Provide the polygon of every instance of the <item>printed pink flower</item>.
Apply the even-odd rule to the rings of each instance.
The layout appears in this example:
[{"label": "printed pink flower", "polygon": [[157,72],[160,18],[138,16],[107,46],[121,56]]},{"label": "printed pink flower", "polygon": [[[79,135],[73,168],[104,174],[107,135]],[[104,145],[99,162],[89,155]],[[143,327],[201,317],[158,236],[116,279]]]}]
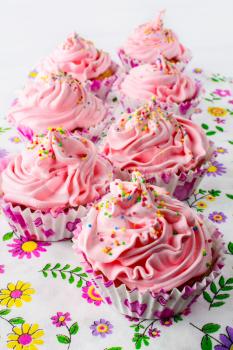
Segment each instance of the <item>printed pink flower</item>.
[{"label": "printed pink flower", "polygon": [[53,324],[57,327],[67,326],[66,322],[71,321],[70,313],[68,312],[65,313],[61,312],[57,312],[57,314],[51,317],[52,323]]},{"label": "printed pink flower", "polygon": [[228,103],[233,104],[233,100],[229,100]]},{"label": "printed pink flower", "polygon": [[33,235],[29,235],[31,234],[27,232],[26,231],[25,236],[20,236],[19,240],[18,238],[17,238],[13,240],[14,243],[8,245],[8,247],[12,248],[8,251],[12,254],[13,257],[17,257],[21,259],[25,258],[30,259],[34,256],[38,258],[42,252],[46,252],[45,246],[49,246],[50,244],[49,242],[35,241],[35,237]]},{"label": "printed pink flower", "polygon": [[215,122],[219,124],[225,124],[226,120],[219,118],[217,118],[213,120],[215,121]]},{"label": "printed pink flower", "polygon": [[94,285],[89,281],[87,281],[86,284],[86,286],[82,287],[82,297],[87,300],[88,303],[93,303],[97,306],[101,305],[102,302],[103,304],[103,300],[99,293],[97,291]]},{"label": "printed pink flower", "polygon": [[149,336],[153,338],[160,337],[160,335],[161,331],[157,328],[150,328],[148,332]]},{"label": "printed pink flower", "polygon": [[0,265],[0,274],[3,274],[5,272],[4,268],[6,267],[4,265]]},{"label": "printed pink flower", "polygon": [[231,96],[231,94],[230,90],[222,89],[217,89],[213,92],[216,96],[217,95],[221,97]]},{"label": "printed pink flower", "polygon": [[166,320],[162,320],[160,321],[161,325],[162,325],[166,327],[170,327],[173,323],[172,319],[168,319]]}]

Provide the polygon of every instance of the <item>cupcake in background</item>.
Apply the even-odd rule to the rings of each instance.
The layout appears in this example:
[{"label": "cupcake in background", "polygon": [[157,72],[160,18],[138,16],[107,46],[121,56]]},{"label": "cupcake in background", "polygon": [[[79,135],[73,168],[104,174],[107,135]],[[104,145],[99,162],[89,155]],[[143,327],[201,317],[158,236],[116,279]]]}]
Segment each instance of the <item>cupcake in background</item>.
[{"label": "cupcake in background", "polygon": [[111,161],[115,169],[116,177],[123,179],[127,179],[130,173],[138,169],[145,177],[147,181],[154,185],[164,187],[172,195],[181,200],[187,199],[196,189],[204,175],[208,167],[208,163],[212,156],[214,150],[208,139],[200,127],[191,121],[168,113],[155,106],[151,103],[131,113],[126,113],[121,116],[117,122],[110,127],[103,148],[103,152]]},{"label": "cupcake in background", "polygon": [[35,135],[33,140],[23,152],[14,157],[1,173],[1,188],[2,198],[1,205],[4,213],[11,227],[22,235],[28,232],[38,240],[50,240],[54,241],[71,238],[76,225],[87,212],[92,204],[107,192],[112,176],[112,165],[107,159],[97,153],[97,149],[93,143],[85,138],[72,135],[60,128],[53,128],[46,134]]},{"label": "cupcake in background", "polygon": [[118,54],[124,67],[128,71],[132,68],[139,65],[148,63],[153,65],[160,54],[181,71],[183,70],[192,57],[190,51],[181,44],[176,34],[172,30],[164,28],[163,19],[165,11],[161,11],[155,20],[141,25],[135,29],[133,33],[129,37],[125,44],[119,49]]},{"label": "cupcake in background", "polygon": [[86,90],[81,83],[70,75],[59,73],[58,74],[38,75],[34,80],[28,81],[26,85],[12,105],[7,116],[8,121],[15,126],[23,137],[27,139],[32,140],[34,134],[46,132],[48,127],[64,127],[66,130],[74,132],[76,131],[95,142],[101,135],[102,131],[106,129],[107,124],[110,117],[110,113],[101,100]]},{"label": "cupcake in background", "polygon": [[110,55],[102,50],[98,50],[91,41],[86,40],[78,35],[77,33],[71,33],[65,41],[64,43],[57,48],[47,57],[42,60],[36,68],[28,76],[35,77],[37,71],[47,72],[51,73],[52,72],[62,71],[68,74],[72,75],[72,77],[81,81],[90,91],[103,100],[107,97],[113,83],[117,77],[117,71],[118,67],[116,63],[112,61]]},{"label": "cupcake in background", "polygon": [[82,227],[74,237],[74,249],[78,254],[82,253],[86,261],[93,271],[95,280],[103,297],[109,297],[116,308],[122,313],[132,317],[153,319],[168,318],[180,313],[192,303],[213,280],[219,274],[223,264],[223,244],[220,232],[185,204],[167,195],[164,189],[147,184],[138,172],[133,172],[132,182],[125,182],[116,180],[110,184],[110,192],[91,208],[88,214],[82,221]]},{"label": "cupcake in background", "polygon": [[155,64],[143,64],[131,69],[128,74],[125,75],[119,87],[120,99],[125,111],[130,112],[140,107],[147,102],[151,101],[152,95],[158,106],[163,109],[185,117],[190,117],[195,110],[200,101],[200,97],[201,87],[200,83],[194,80],[186,74],[180,72],[171,64],[161,56],[157,59]]}]

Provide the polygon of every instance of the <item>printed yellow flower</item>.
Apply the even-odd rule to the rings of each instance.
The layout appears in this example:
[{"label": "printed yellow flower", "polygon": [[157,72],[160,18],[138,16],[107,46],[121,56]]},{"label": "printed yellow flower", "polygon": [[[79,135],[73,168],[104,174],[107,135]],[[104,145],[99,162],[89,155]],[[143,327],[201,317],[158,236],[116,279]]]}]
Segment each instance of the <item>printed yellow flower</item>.
[{"label": "printed yellow flower", "polygon": [[44,335],[44,331],[41,329],[39,329],[39,325],[35,324],[30,325],[30,324],[25,323],[20,327],[14,327],[13,329],[13,333],[8,334],[8,339],[7,346],[9,349],[20,350],[38,350],[38,349],[37,345],[41,345],[45,342],[40,338]]},{"label": "printed yellow flower", "polygon": [[12,306],[21,307],[23,303],[24,302],[30,302],[31,300],[31,294],[35,294],[35,290],[31,288],[31,284],[20,281],[19,280],[16,284],[10,283],[8,283],[7,288],[8,289],[1,289],[0,292],[0,305],[9,307],[10,309]]},{"label": "printed yellow flower", "polygon": [[208,113],[215,117],[225,117],[227,114],[228,113],[226,109],[221,107],[209,107],[208,109]]},{"label": "printed yellow flower", "polygon": [[209,195],[205,198],[209,201],[215,201],[216,199],[214,196],[210,195]]},{"label": "printed yellow flower", "polygon": [[203,209],[207,208],[207,204],[203,201],[200,201],[196,203],[196,206],[201,209]]}]

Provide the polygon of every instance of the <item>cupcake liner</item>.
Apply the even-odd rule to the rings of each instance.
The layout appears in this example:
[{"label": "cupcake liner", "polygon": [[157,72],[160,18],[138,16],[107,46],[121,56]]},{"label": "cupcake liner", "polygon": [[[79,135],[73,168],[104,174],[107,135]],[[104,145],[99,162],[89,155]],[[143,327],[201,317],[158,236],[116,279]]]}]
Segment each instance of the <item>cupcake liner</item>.
[{"label": "cupcake liner", "polygon": [[205,223],[210,232],[215,245],[212,270],[208,276],[207,275],[201,278],[201,280],[183,286],[179,289],[175,288],[168,292],[162,290],[156,294],[149,291],[142,293],[136,289],[132,291],[128,290],[124,284],[116,286],[113,281],[109,281],[101,273],[93,273],[94,275],[93,281],[97,284],[100,293],[102,297],[110,299],[113,305],[119,312],[127,316],[148,319],[167,319],[181,313],[195,301],[212,281],[219,275],[224,264],[224,244],[221,238],[220,232],[211,224],[205,220]]},{"label": "cupcake liner", "polygon": [[[124,67],[126,72],[129,72],[130,69],[146,62],[141,61],[134,58],[132,58],[126,54],[123,48],[120,48],[118,51],[118,55]],[[175,67],[180,71],[184,71],[185,68],[187,64],[188,64],[192,57],[191,51],[189,49],[185,49],[185,52],[184,52],[181,60],[177,62],[174,62]]]},{"label": "cupcake liner", "polygon": [[80,219],[86,215],[89,209],[80,205],[77,209],[71,208],[66,211],[62,210],[55,212],[50,211],[46,212],[42,212],[41,210],[36,210],[34,211],[29,208],[22,209],[19,205],[14,205],[9,202],[2,201],[1,206],[4,214],[9,224],[15,232],[23,236],[29,233],[35,240],[40,241],[58,241],[66,239],[69,239],[73,237],[73,232],[80,221]]},{"label": "cupcake liner", "polygon": [[[156,174],[151,173],[149,174],[144,172],[140,169],[147,182],[153,185],[164,188],[168,191],[170,195],[182,201],[188,199],[195,191],[199,185],[205,174],[209,166],[209,162],[205,162],[203,165],[194,170],[183,171],[178,174],[164,171],[164,172]],[[115,167],[114,172],[115,179],[116,177],[124,181],[130,181],[131,175],[131,171],[125,170],[120,170]]]}]

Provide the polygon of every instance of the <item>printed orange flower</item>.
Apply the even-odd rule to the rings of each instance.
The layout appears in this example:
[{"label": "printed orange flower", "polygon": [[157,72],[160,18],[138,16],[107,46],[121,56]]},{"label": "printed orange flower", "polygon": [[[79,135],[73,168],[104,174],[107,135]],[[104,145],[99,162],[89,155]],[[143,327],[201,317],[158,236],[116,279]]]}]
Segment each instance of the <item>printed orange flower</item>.
[{"label": "printed orange flower", "polygon": [[208,113],[215,117],[225,117],[228,113],[226,109],[221,107],[209,107],[208,109]]},{"label": "printed orange flower", "polygon": [[13,333],[8,334],[8,339],[7,346],[9,349],[20,350],[38,350],[38,349],[37,345],[41,345],[45,342],[40,338],[44,335],[44,331],[41,329],[39,329],[39,325],[35,324],[30,325],[26,323],[25,323],[20,327],[14,327],[13,329]]},{"label": "printed orange flower", "polygon": [[0,292],[0,305],[5,306],[9,308],[14,307],[12,306],[21,307],[23,303],[24,302],[30,302],[32,298],[31,299],[31,294],[35,294],[35,290],[31,288],[31,284],[20,281],[19,280],[16,284],[10,283],[8,283],[7,288],[8,289],[1,289]]},{"label": "printed orange flower", "polygon": [[203,209],[207,208],[207,204],[203,201],[200,201],[196,203],[196,206],[201,209]]},{"label": "printed orange flower", "polygon": [[214,196],[210,195],[209,195],[205,198],[209,201],[215,201],[216,199]]}]

